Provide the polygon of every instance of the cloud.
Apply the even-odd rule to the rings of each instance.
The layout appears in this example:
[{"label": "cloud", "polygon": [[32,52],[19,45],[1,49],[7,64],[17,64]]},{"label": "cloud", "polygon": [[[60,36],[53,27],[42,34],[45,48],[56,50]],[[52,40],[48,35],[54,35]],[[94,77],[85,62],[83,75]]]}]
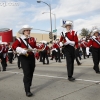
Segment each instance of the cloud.
[{"label": "cloud", "polygon": [[80,29],[85,28],[89,29],[90,30],[91,30],[93,26],[98,26],[96,27],[100,28],[100,24],[99,20],[100,18],[100,14],[98,15],[90,16],[89,19],[77,19],[73,22],[76,22],[74,23],[75,27],[74,28],[78,30],[76,31],[80,31]]},{"label": "cloud", "polygon": [[[2,4],[2,6],[0,6],[0,23],[2,23],[2,24],[0,24],[0,27],[9,27],[10,26],[10,27],[13,26],[15,24],[15,21],[17,23],[17,21],[21,19],[21,17],[23,15],[23,11],[19,8],[22,7],[26,5],[23,2],[16,2],[16,3],[18,3],[18,5],[14,5],[15,2],[10,0],[10,2],[8,2],[8,0],[6,2],[0,2]],[[6,6],[3,6],[4,3],[6,3]],[[10,3],[12,3],[10,4]],[[10,5],[9,4],[10,4]],[[11,5],[12,4],[12,5]]]},{"label": "cloud", "polygon": [[[52,11],[52,13],[56,14],[57,28],[59,34],[60,32],[64,29],[60,27],[60,19],[66,19],[73,20],[74,22],[74,29],[79,32],[83,28],[89,28],[87,29],[91,30],[92,26],[96,26],[100,27],[100,21],[99,23],[100,15],[100,4],[99,0],[80,0],[73,0],[75,1],[69,0],[48,0],[43,0],[48,3],[49,2],[51,3]],[[31,4],[30,2],[25,1],[18,1],[18,4],[20,5],[14,6],[10,6],[8,5],[4,7],[2,6],[0,6],[0,22],[3,24],[0,24],[0,27],[9,27],[14,29],[14,32],[20,28],[23,24],[27,24],[34,25],[34,27],[37,26],[38,28],[42,25],[42,29],[45,30],[50,30],[50,25],[48,20],[50,20],[50,16],[49,13],[41,14],[44,12],[50,12],[49,7],[42,3],[38,4],[39,3],[33,4],[35,3]],[[16,1],[14,0],[5,0],[6,2],[10,2],[14,3]],[[0,3],[5,1],[1,0],[0,1]],[[52,14],[52,18],[54,19],[54,17]],[[53,22],[54,25],[54,20],[52,20]],[[48,21],[48,25],[47,23]],[[43,23],[43,25],[41,24]]]},{"label": "cloud", "polygon": [[[59,0],[54,8],[52,6],[53,10],[52,8],[52,13],[56,14],[56,17],[59,24],[57,24],[58,33],[63,30],[60,26],[60,19],[64,19],[68,20],[66,19],[74,20],[74,29],[75,29],[80,32],[81,29],[84,28],[88,28],[90,31],[93,26],[98,26],[99,28],[100,24],[99,20],[100,16],[100,12],[99,14],[100,8],[100,4],[99,0],[86,0],[88,1],[84,0],[77,0],[71,1],[73,0]],[[38,14],[37,12],[36,15],[34,17],[32,21],[34,22],[38,21],[42,22],[41,21],[51,20],[50,19],[49,13],[47,14],[43,14],[43,15],[41,14],[43,10],[43,12],[48,12],[50,11],[44,7],[41,8],[41,6],[38,10]]]},{"label": "cloud", "polygon": [[[57,17],[58,18],[71,17],[76,15],[77,16],[82,14],[83,15],[87,13],[94,12],[92,11],[100,10],[100,5],[99,7],[100,3],[99,0],[94,1],[96,0],[86,0],[88,1],[84,0],[77,0],[71,1],[73,0],[59,0],[59,1],[55,8],[52,9],[52,13],[55,13]],[[34,19],[35,20],[46,20],[50,18],[46,15],[46,14],[42,16],[40,12],[43,10],[45,12],[49,12],[49,10],[44,8],[45,9],[41,9],[41,11],[37,14],[36,15]]]},{"label": "cloud", "polygon": [[[3,23],[1,24],[0,24],[0,28],[5,28],[3,27],[12,28],[14,33],[15,34],[16,34],[18,30],[22,25],[26,24],[30,24],[31,13],[29,12],[32,12],[32,14],[35,10],[37,8],[33,7],[35,8],[33,11],[33,12],[29,9],[31,9],[31,4],[30,4],[24,1],[24,2],[19,1],[17,2],[13,1],[15,0],[7,0],[5,1],[1,0],[3,1],[0,0],[0,23]],[[6,4],[6,6],[3,5]],[[16,4],[18,5],[15,5]]]}]

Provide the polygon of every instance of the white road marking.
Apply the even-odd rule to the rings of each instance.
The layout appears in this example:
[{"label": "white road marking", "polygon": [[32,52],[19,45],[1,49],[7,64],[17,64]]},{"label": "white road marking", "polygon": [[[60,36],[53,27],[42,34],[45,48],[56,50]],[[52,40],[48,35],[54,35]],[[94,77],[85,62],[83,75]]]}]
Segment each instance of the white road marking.
[{"label": "white road marking", "polygon": [[[52,76],[46,75],[34,74],[35,76],[46,77],[59,79],[69,79],[65,77]],[[91,82],[100,84],[100,81],[91,80],[81,79],[75,79],[78,81]],[[24,73],[18,72],[6,71],[7,72],[17,74],[22,74]]]}]

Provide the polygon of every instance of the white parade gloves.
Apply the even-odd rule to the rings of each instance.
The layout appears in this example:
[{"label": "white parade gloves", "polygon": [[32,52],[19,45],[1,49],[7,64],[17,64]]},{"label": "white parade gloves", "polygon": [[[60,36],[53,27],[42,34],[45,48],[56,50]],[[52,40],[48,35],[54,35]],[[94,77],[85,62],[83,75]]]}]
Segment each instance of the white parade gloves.
[{"label": "white parade gloves", "polygon": [[53,49],[57,52],[59,51],[55,48]]},{"label": "white parade gloves", "polygon": [[63,44],[61,41],[59,44],[62,48]]},{"label": "white parade gloves", "polygon": [[36,53],[37,51],[37,49],[36,48],[32,49],[33,51],[31,52]]},{"label": "white parade gloves", "polygon": [[97,36],[92,36],[93,39],[97,38],[95,37]]},{"label": "white parade gloves", "polygon": [[37,51],[36,47],[35,49],[34,47],[33,51]]},{"label": "white parade gloves", "polygon": [[53,48],[52,51],[55,50],[57,52],[59,51],[55,48]]},{"label": "white parade gloves", "polygon": [[67,42],[65,43],[64,44],[64,45],[68,45],[68,44],[72,46],[76,45],[75,44],[75,42],[74,41],[70,41],[67,37],[65,38]]},{"label": "white parade gloves", "polygon": [[28,51],[20,47],[17,47],[16,50],[17,53],[22,54],[26,54],[27,52]]}]

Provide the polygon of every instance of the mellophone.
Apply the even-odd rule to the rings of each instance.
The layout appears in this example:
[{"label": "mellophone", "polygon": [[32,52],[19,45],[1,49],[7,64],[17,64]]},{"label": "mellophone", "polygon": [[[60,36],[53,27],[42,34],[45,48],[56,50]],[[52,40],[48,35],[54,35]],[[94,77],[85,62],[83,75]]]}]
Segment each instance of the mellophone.
[{"label": "mellophone", "polygon": [[27,52],[26,54],[25,54],[17,52],[14,53],[21,55],[25,55],[27,58],[29,56],[28,52],[36,52],[37,51],[38,52],[43,50],[39,49],[31,49],[23,48],[28,51]]}]

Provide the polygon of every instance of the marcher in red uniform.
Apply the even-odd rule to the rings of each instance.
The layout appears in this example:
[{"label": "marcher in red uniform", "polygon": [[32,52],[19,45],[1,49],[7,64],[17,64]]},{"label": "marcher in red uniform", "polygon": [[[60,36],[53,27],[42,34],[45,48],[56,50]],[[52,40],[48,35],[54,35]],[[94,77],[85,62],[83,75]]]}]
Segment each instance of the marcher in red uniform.
[{"label": "marcher in red uniform", "polygon": [[2,50],[3,50],[2,46],[2,42],[0,40],[0,62],[2,62],[3,54]]},{"label": "marcher in red uniform", "polygon": [[64,45],[64,47],[66,55],[66,60],[67,64],[65,65],[67,65],[68,79],[69,81],[73,81],[76,79],[71,76],[73,76],[74,66],[75,51],[75,48],[79,47],[78,46],[78,38],[76,33],[73,29],[72,31],[73,26],[73,22],[71,21],[66,21],[66,22],[62,27],[66,28],[66,33],[62,33],[61,37],[60,38],[60,43],[61,41]]},{"label": "marcher in red uniform", "polygon": [[48,45],[47,47],[47,42],[45,41],[43,41],[42,48],[42,54],[43,60],[43,64],[46,64],[45,61],[45,57],[47,61],[47,64],[50,64],[49,63],[49,61],[47,52],[49,49]]},{"label": "marcher in red uniform", "polygon": [[59,63],[61,63],[60,54],[60,48],[59,39],[56,39],[56,42],[53,47],[57,50],[57,59]]},{"label": "marcher in red uniform", "polygon": [[86,49],[87,45],[86,38],[83,38],[80,45],[82,49],[83,53],[83,58],[86,59]]},{"label": "marcher in red uniform", "polygon": [[92,46],[92,53],[94,66],[93,68],[97,74],[100,74],[99,66],[100,58],[100,44],[99,37],[99,33],[98,29],[94,29],[92,33],[92,36],[89,42],[88,43],[88,47]]},{"label": "marcher in red uniform", "polygon": [[1,63],[3,70],[4,71],[6,71],[7,63],[7,57],[8,49],[7,42],[2,42],[2,50],[1,51],[3,55]]},{"label": "marcher in red uniform", "polygon": [[8,59],[10,64],[12,64],[13,58],[13,54],[14,56],[13,50],[11,45],[9,45],[8,50]]},{"label": "marcher in red uniform", "polygon": [[[26,95],[27,96],[29,97],[33,95],[32,94],[30,90],[30,86],[32,85],[32,81],[33,75],[35,68],[35,59],[34,54],[32,50],[32,49],[35,49],[36,47],[36,41],[34,37],[30,37],[30,32],[32,29],[33,28],[29,27],[29,25],[25,25],[22,27],[23,28],[19,30],[19,33],[23,35],[15,41],[12,46],[13,49],[16,50],[17,54],[18,52],[20,56],[21,66],[23,70],[24,77],[23,79]],[[31,50],[29,50],[30,48]]]},{"label": "marcher in red uniform", "polygon": [[[43,51],[39,51],[40,61],[38,62],[42,62],[43,61],[42,52]],[[38,45],[38,49],[42,49],[42,41],[40,41]]]},{"label": "marcher in red uniform", "polygon": [[53,60],[54,57],[57,63],[57,49],[53,46],[55,46],[56,41],[54,40],[52,45],[50,49],[51,49],[51,59],[49,60]]}]

